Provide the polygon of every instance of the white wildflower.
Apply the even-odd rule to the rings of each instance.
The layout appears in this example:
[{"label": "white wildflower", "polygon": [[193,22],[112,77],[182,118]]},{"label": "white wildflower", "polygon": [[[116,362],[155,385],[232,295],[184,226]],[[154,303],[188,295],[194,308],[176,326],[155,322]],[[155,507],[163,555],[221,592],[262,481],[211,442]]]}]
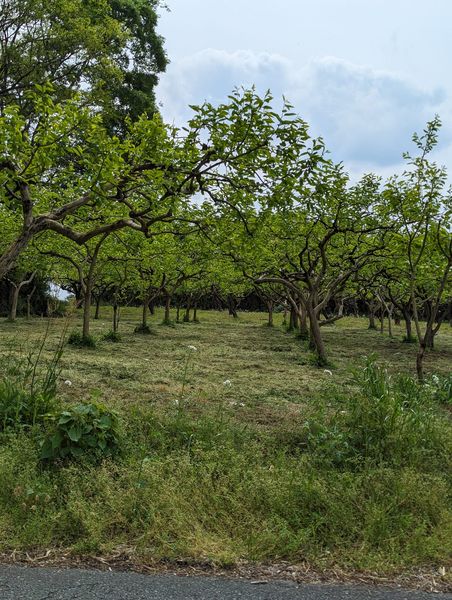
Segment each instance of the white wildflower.
[{"label": "white wildflower", "polygon": [[144,361],[150,362],[150,359],[148,358],[144,358]]},{"label": "white wildflower", "polygon": [[176,406],[179,406],[179,400],[178,399],[174,399],[176,400],[174,401]]},{"label": "white wildflower", "polygon": [[324,369],[324,373],[326,373],[330,375],[331,376],[333,375],[332,371],[328,369]]},{"label": "white wildflower", "polygon": [[232,383],[229,379],[225,379],[227,380],[223,381],[223,385],[226,386],[231,386],[232,384]]},{"label": "white wildflower", "polygon": [[186,347],[190,350],[195,352],[196,350],[197,352],[197,347],[196,347],[193,345],[189,345]]},{"label": "white wildflower", "polygon": [[72,382],[70,380],[66,380],[65,379],[64,384],[68,386],[72,386]]},{"label": "white wildflower", "polygon": [[239,406],[244,407],[245,407],[245,403],[239,403]]}]

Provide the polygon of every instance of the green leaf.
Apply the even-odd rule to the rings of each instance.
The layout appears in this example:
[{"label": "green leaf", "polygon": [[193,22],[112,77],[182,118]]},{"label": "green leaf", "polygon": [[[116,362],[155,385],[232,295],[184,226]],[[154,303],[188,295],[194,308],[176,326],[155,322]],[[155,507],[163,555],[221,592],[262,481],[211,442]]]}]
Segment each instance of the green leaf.
[{"label": "green leaf", "polygon": [[81,437],[83,432],[82,427],[78,424],[79,425],[75,425],[69,429],[68,434],[69,438],[74,442],[78,442],[79,441]]}]

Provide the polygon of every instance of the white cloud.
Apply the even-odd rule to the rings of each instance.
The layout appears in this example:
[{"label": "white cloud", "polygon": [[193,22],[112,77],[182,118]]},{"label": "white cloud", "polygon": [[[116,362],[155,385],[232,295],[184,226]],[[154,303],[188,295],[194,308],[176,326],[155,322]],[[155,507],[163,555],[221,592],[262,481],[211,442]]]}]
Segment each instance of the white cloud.
[{"label": "white cloud", "polygon": [[[163,105],[162,112],[166,119],[178,123],[184,122],[190,114],[188,104],[199,104],[206,100],[217,102],[223,101],[235,86],[255,86],[260,93],[270,89],[276,98],[284,95],[294,104],[297,111],[311,126],[313,134],[323,136],[335,160],[341,160],[354,171],[375,170],[385,172],[389,166],[400,164],[402,151],[410,148],[411,135],[415,131],[420,131],[437,112],[447,118],[451,112],[448,106],[446,94],[442,89],[424,90],[414,82],[397,75],[361,66],[333,57],[313,60],[305,66],[300,66],[277,54],[248,51],[225,52],[221,50],[207,49],[171,63],[158,88],[158,96]],[[441,136],[443,151],[451,139],[446,127]]]}]

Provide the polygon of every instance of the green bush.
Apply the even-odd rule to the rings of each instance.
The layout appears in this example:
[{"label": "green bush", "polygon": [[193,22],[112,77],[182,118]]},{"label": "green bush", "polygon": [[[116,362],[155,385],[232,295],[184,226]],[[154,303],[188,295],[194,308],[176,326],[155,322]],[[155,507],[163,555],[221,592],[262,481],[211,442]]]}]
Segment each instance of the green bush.
[{"label": "green bush", "polygon": [[67,343],[70,345],[81,348],[96,348],[96,342],[94,337],[90,335],[84,336],[78,331],[73,331],[69,336]]},{"label": "green bush", "polygon": [[58,414],[53,416],[54,427],[47,434],[42,443],[41,454],[41,459],[72,458],[79,458],[83,456],[94,458],[100,458],[112,455],[118,450],[119,440],[117,415],[100,404],[92,403],[81,403],[65,410]]}]

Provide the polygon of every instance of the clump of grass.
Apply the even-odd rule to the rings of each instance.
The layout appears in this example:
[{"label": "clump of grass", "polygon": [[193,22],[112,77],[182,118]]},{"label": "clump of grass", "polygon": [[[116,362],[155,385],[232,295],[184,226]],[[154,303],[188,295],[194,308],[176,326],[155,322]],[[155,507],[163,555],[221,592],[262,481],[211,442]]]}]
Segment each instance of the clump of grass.
[{"label": "clump of grass", "polygon": [[77,331],[73,331],[69,335],[67,343],[70,345],[80,348],[91,348],[93,349],[97,347],[96,339],[91,335],[84,335]]},{"label": "clump of grass", "polygon": [[339,409],[307,423],[307,444],[311,450],[341,468],[345,466],[363,468],[367,465],[398,467],[414,467],[423,470],[443,469],[448,460],[450,440],[450,425],[439,413],[426,389],[409,376],[403,375],[392,377],[370,357],[363,369],[356,373],[355,384],[359,389],[345,398],[338,393]]},{"label": "clump of grass", "polygon": [[3,359],[4,372],[0,380],[0,431],[17,430],[21,428],[30,428],[41,422],[54,410],[60,405],[57,396],[57,381],[61,371],[60,362],[62,351],[62,339],[58,345],[52,357],[48,360],[43,360],[42,355],[47,338],[47,331],[38,346],[37,352],[30,351],[24,355],[19,355],[11,353]]},{"label": "clump of grass", "polygon": [[168,319],[163,319],[161,323],[162,326],[164,326],[172,328],[176,328],[176,324],[175,321]]},{"label": "clump of grass", "polygon": [[426,384],[428,390],[431,391],[433,399],[440,404],[448,406],[452,406],[452,373],[447,376],[443,376],[434,374],[429,379]]},{"label": "clump of grass", "polygon": [[122,338],[121,337],[121,333],[110,330],[110,331],[103,335],[103,340],[113,342],[120,342]]},{"label": "clump of grass", "polygon": [[145,335],[150,335],[152,332],[151,328],[147,325],[145,325],[141,323],[142,324],[137,325],[134,330],[134,333]]}]

